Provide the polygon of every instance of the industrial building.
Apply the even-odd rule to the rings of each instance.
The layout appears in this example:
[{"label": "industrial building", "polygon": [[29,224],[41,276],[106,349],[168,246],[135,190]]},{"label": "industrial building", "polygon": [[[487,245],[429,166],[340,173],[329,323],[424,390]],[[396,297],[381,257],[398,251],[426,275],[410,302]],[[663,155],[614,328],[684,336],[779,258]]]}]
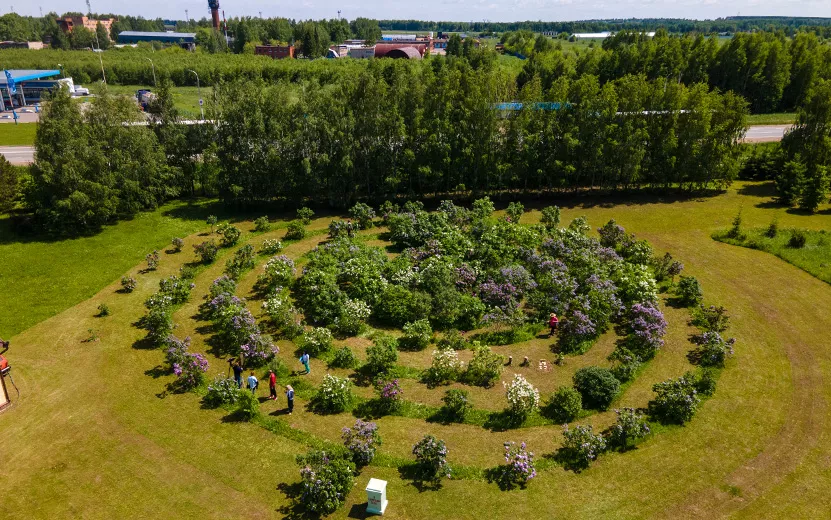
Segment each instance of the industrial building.
[{"label": "industrial building", "polygon": [[33,41],[29,42],[25,41],[21,42],[15,41],[4,41],[0,43],[0,49],[29,49],[38,50],[44,48],[44,43],[39,41]]},{"label": "industrial building", "polygon": [[73,29],[76,27],[82,27],[93,32],[95,32],[99,23],[101,24],[106,31],[108,39],[115,18],[103,19],[98,20],[89,18],[86,16],[73,16],[58,19],[57,22],[62,31],[68,34],[72,33]]},{"label": "industrial building", "polygon": [[291,45],[284,46],[274,45],[257,45],[254,50],[255,55],[261,55],[268,56],[274,59],[284,59],[288,58],[291,59],[295,57],[295,47]]},{"label": "industrial building", "polygon": [[183,33],[170,31],[162,32],[124,31],[118,33],[118,42],[121,44],[135,44],[141,42],[159,42],[165,45],[178,45],[192,51],[196,44],[196,33]]},{"label": "industrial building", "polygon": [[0,97],[2,101],[0,105],[0,110],[4,111],[17,107],[21,107],[34,102],[39,102],[44,92],[50,91],[65,83],[71,90],[75,90],[71,79],[49,79],[60,75],[60,70],[7,70],[5,74],[0,75]]}]

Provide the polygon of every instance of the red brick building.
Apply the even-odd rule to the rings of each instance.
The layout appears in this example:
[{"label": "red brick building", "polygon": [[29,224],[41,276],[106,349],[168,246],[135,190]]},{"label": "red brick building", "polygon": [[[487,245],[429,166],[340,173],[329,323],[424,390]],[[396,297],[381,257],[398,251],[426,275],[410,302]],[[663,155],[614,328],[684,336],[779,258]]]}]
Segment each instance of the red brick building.
[{"label": "red brick building", "polygon": [[289,46],[261,45],[259,46],[255,46],[255,54],[268,56],[274,59],[295,58],[295,46]]}]

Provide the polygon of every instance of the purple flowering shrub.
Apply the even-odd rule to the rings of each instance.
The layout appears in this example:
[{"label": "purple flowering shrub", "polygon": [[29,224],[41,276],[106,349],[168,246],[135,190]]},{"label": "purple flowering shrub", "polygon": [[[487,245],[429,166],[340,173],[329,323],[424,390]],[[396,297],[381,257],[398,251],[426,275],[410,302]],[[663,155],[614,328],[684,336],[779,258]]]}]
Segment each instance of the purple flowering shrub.
[{"label": "purple flowering shrub", "polygon": [[617,422],[610,428],[609,437],[609,443],[619,448],[624,451],[628,448],[630,441],[636,441],[648,435],[651,431],[644,415],[631,408],[624,408],[614,411],[617,415]]},{"label": "purple flowering shrub", "polygon": [[147,264],[147,271],[152,271],[156,270],[159,264],[160,260],[160,256],[159,251],[155,250],[152,252],[147,254],[145,259]]},{"label": "purple flowering shrub", "polygon": [[166,360],[171,371],[177,378],[175,382],[172,386],[183,391],[190,390],[199,386],[204,380],[204,374],[208,368],[208,362],[202,354],[189,352],[190,342],[190,337],[180,340],[171,334],[167,339]]},{"label": "purple flowering shrub", "polygon": [[733,355],[734,351],[735,337],[725,340],[718,332],[712,331],[693,336],[691,341],[699,347],[690,356],[702,366],[709,367],[723,367],[727,358]]},{"label": "purple flowering shrub", "polygon": [[517,485],[524,488],[530,480],[537,475],[534,462],[534,453],[528,451],[525,441],[517,445],[513,441],[504,443],[504,456],[506,464],[502,468],[500,483],[503,487],[509,489]]},{"label": "purple flowering shrub", "polygon": [[136,289],[137,285],[137,280],[132,276],[124,276],[121,280],[122,292],[127,293],[131,293]]},{"label": "purple flowering shrub", "polygon": [[377,447],[382,444],[376,423],[372,422],[368,422],[358,419],[352,427],[344,427],[342,430],[342,439],[346,448],[352,455],[352,460],[358,468],[369,465],[375,457]]},{"label": "purple flowering shrub", "polygon": [[396,411],[401,405],[403,398],[403,392],[398,379],[388,379],[381,377],[375,381],[375,388],[378,398],[379,408],[385,413],[390,413]]},{"label": "purple flowering shrub", "polygon": [[696,412],[701,400],[696,387],[697,380],[692,374],[688,373],[683,376],[652,385],[656,396],[649,404],[650,415],[665,423],[683,424],[691,420]]},{"label": "purple flowering shrub", "polygon": [[140,326],[147,331],[147,340],[156,347],[161,347],[165,345],[168,335],[172,333],[174,326],[172,317],[173,309],[172,299],[168,296],[157,293],[148,298],[145,302],[147,313],[140,320]]},{"label": "purple flowering shrub", "polygon": [[294,282],[296,271],[294,261],[289,258],[285,255],[279,255],[268,260],[264,267],[263,273],[258,277],[257,284],[258,289],[263,292],[271,291],[278,287],[288,287]]},{"label": "purple flowering shrub", "polygon": [[583,353],[592,343],[596,339],[598,332],[596,325],[586,313],[579,309],[570,310],[562,319],[558,335],[558,348],[560,352],[567,353]]},{"label": "purple flowering shrub", "polygon": [[319,515],[327,515],[332,513],[342,506],[354,482],[355,466],[351,461],[337,454],[321,451],[312,451],[303,456],[297,456],[297,462],[301,467],[300,473],[303,490],[299,500],[300,504],[309,512]]},{"label": "purple flowering shrub", "polygon": [[451,471],[447,461],[447,455],[448,451],[444,441],[428,434],[424,438],[414,445],[412,452],[416,459],[416,464],[417,476],[420,481],[432,483],[437,486],[443,477],[450,477]]},{"label": "purple flowering shrub", "polygon": [[605,247],[617,250],[618,248],[623,247],[632,240],[626,232],[624,228],[616,223],[614,219],[612,219],[602,227],[597,230],[600,236],[600,244]]},{"label": "purple flowering shrub", "polygon": [[356,222],[359,229],[368,229],[372,227],[373,221],[376,217],[376,214],[373,208],[364,203],[358,202],[349,211],[350,217]]},{"label": "purple flowering shrub", "polygon": [[241,391],[237,386],[236,381],[232,378],[221,376],[217,376],[212,383],[208,385],[206,394],[203,398],[203,403],[209,407],[214,408],[228,404],[234,404],[238,401],[238,396]]},{"label": "purple flowering shrub", "polygon": [[650,301],[643,304],[639,303],[632,305],[629,311],[626,324],[627,334],[625,343],[628,349],[638,357],[638,361],[645,361],[651,359],[664,344],[663,337],[666,333],[667,323],[661,310]]},{"label": "purple flowering shrub", "polygon": [[218,247],[213,239],[198,244],[194,245],[194,252],[200,259],[203,264],[212,264],[218,255]]},{"label": "purple flowering shrub", "polygon": [[279,353],[279,347],[273,343],[271,336],[265,334],[253,333],[247,339],[245,343],[240,346],[240,352],[243,356],[246,366],[251,367],[259,367],[265,365]]},{"label": "purple flowering shrub", "polygon": [[563,442],[560,452],[560,456],[568,469],[572,469],[576,471],[587,468],[594,460],[607,449],[607,445],[606,441],[602,435],[594,433],[592,426],[587,426],[579,425],[570,430],[566,424],[563,428]]},{"label": "purple flowering shrub", "polygon": [[176,237],[174,238],[173,238],[171,242],[173,249],[174,252],[177,253],[181,252],[184,246],[184,241],[182,238]]},{"label": "purple flowering shrub", "polygon": [[159,282],[160,286],[159,294],[170,297],[172,305],[177,305],[187,302],[190,296],[191,289],[195,286],[191,281],[184,280],[177,276],[173,275]]}]

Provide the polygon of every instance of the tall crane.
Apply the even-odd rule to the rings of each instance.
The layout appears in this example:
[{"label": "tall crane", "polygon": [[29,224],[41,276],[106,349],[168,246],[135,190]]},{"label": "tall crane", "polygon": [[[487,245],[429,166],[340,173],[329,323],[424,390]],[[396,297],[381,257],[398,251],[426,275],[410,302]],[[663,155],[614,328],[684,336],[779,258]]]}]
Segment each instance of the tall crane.
[{"label": "tall crane", "polygon": [[219,0],[208,0],[208,5],[211,12],[213,26],[216,31],[220,30],[219,5]]}]

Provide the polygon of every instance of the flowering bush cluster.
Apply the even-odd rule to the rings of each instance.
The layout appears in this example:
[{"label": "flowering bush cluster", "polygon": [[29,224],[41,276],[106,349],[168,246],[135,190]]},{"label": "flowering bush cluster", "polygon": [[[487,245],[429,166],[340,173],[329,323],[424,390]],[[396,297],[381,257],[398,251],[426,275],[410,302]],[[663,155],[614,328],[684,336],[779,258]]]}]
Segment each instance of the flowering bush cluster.
[{"label": "flowering bush cluster", "polygon": [[306,231],[303,225],[309,223],[304,221],[298,220],[294,220],[287,225],[287,230],[285,236],[285,240],[302,240],[304,237],[305,239]]},{"label": "flowering bush cluster", "polygon": [[159,264],[160,260],[160,255],[158,251],[154,249],[154,251],[146,255],[147,270],[150,271],[156,270]]},{"label": "flowering bush cluster", "polygon": [[258,278],[258,287],[265,292],[272,291],[278,287],[288,287],[293,283],[296,272],[295,265],[291,259],[284,255],[279,255],[268,260],[264,267],[264,271]]},{"label": "flowering bush cluster", "polygon": [[515,374],[513,379],[510,384],[507,384],[505,389],[510,413],[516,418],[523,418],[530,413],[539,409],[540,396],[539,391],[520,374]]},{"label": "flowering bush cluster", "polygon": [[130,293],[134,291],[137,286],[137,280],[132,276],[124,276],[121,280],[122,291],[126,293]]},{"label": "flowering bush cluster", "polygon": [[336,377],[330,374],[326,374],[313,400],[313,405],[316,410],[326,413],[339,413],[347,409],[352,404],[352,383],[349,379]]},{"label": "flowering bush cluster", "polygon": [[458,358],[458,353],[454,350],[450,348],[442,348],[432,352],[432,362],[431,366],[424,375],[425,380],[430,386],[435,386],[452,382],[457,380],[460,376],[463,364]]},{"label": "flowering bush cluster", "polygon": [[303,332],[303,323],[299,313],[291,301],[288,290],[278,288],[262,305],[263,310],[269,318],[273,326],[284,336],[288,338],[293,338],[299,335]]},{"label": "flowering bush cluster", "polygon": [[344,502],[354,483],[355,466],[352,462],[336,455],[321,451],[315,451],[302,456],[298,456],[297,461],[301,468],[300,473],[303,489],[299,502],[310,512],[319,515],[328,515],[337,510]]},{"label": "flowering bush cluster", "polygon": [[345,336],[350,336],[357,335],[363,329],[365,320],[370,316],[371,310],[368,304],[361,300],[355,299],[346,299],[343,304],[340,314],[334,321],[333,326],[339,333]]},{"label": "flowering bush cluster", "polygon": [[282,251],[283,247],[282,242],[277,239],[265,239],[261,245],[260,250],[261,253],[264,254],[274,255]]},{"label": "flowering bush cluster", "polygon": [[448,451],[444,441],[428,434],[424,438],[414,445],[412,452],[416,457],[418,476],[420,480],[436,484],[444,477],[450,477],[451,471],[447,461],[447,455]]},{"label": "flowering bush cluster", "polygon": [[380,407],[386,414],[397,410],[401,403],[403,398],[403,392],[398,379],[389,379],[381,378],[375,382],[376,391],[378,395],[378,400]]},{"label": "flowering bush cluster", "polygon": [[442,399],[443,405],[441,412],[444,417],[449,420],[459,422],[463,422],[468,411],[472,409],[468,391],[457,389],[451,389],[446,391]]},{"label": "flowering bush cluster", "polygon": [[493,385],[500,377],[503,369],[503,357],[491,351],[489,347],[480,345],[474,342],[474,354],[463,375],[464,381],[471,385],[489,387]]},{"label": "flowering bush cluster", "polygon": [[156,294],[150,297],[144,302],[148,312],[140,319],[140,324],[142,328],[148,331],[147,336],[147,340],[156,347],[160,347],[164,346],[168,336],[174,330],[174,324],[172,319],[173,305],[171,297],[166,295]]},{"label": "flowering bush cluster", "polygon": [[676,379],[671,379],[654,385],[653,390],[657,396],[650,403],[650,413],[661,421],[669,423],[682,424],[692,419],[701,400],[696,389],[696,379],[689,373]]},{"label": "flowering bush cluster", "polygon": [[227,223],[223,223],[218,226],[217,232],[222,236],[221,243],[222,247],[231,247],[237,244],[241,235],[241,230]]},{"label": "flowering bush cluster", "polygon": [[203,264],[209,264],[215,261],[218,254],[218,248],[215,242],[212,239],[193,246],[195,254],[198,256]]},{"label": "flowering bush cluster", "polygon": [[245,305],[245,301],[233,295],[236,284],[232,279],[225,275],[213,281],[209,294],[210,299],[205,306],[205,314],[212,320],[217,336],[228,351],[234,354],[242,354],[247,365],[254,366],[262,366],[270,360],[279,352],[279,348],[274,344],[270,336],[262,334],[254,317]]},{"label": "flowering bush cluster", "polygon": [[626,450],[630,441],[636,441],[646,436],[650,433],[650,429],[646,421],[646,417],[642,414],[631,408],[625,408],[615,411],[617,415],[617,422],[611,427],[609,435],[609,441],[611,445],[616,446],[623,450]]},{"label": "flowering bush cluster", "polygon": [[511,442],[504,442],[504,448],[505,452],[504,455],[506,464],[502,469],[501,482],[508,487],[512,487],[515,485],[525,486],[532,478],[536,477],[536,472],[533,452],[529,452],[525,442],[518,444]]},{"label": "flowering bush cluster", "polygon": [[645,361],[651,359],[664,344],[663,337],[666,333],[667,323],[662,312],[651,301],[644,304],[636,303],[630,308],[627,323],[627,339],[626,344],[628,349],[637,356],[639,361]]},{"label": "flowering bush cluster", "polygon": [[372,227],[372,223],[376,216],[375,211],[371,207],[364,203],[356,203],[349,211],[350,217],[358,223],[360,229],[368,229]]},{"label": "flowering bush cluster", "polygon": [[235,404],[238,399],[239,390],[235,381],[233,378],[228,378],[221,376],[217,376],[212,383],[208,385],[206,394],[203,398],[203,402],[210,407],[217,407],[229,404]]},{"label": "flowering bush cluster", "polygon": [[372,422],[366,422],[358,419],[352,427],[344,427],[342,430],[342,438],[345,446],[352,455],[352,460],[357,467],[362,467],[371,463],[375,456],[377,447],[382,444],[376,423]]},{"label": "flowering bush cluster", "polygon": [[172,239],[171,243],[173,248],[173,251],[177,253],[181,252],[184,246],[184,240],[181,238],[176,237]]},{"label": "flowering bush cluster", "polygon": [[174,386],[181,390],[189,390],[197,387],[204,381],[204,374],[208,368],[208,361],[200,353],[189,353],[190,341],[190,337],[180,340],[171,334],[167,340],[166,360],[170,369],[177,378]]},{"label": "flowering bush cluster", "polygon": [[587,467],[603,452],[607,449],[607,445],[606,441],[602,435],[594,433],[592,426],[586,426],[578,425],[570,430],[566,424],[563,429],[563,439],[562,450],[569,465],[574,469],[582,469]]},{"label": "flowering bush cluster", "polygon": [[268,232],[271,228],[271,224],[268,216],[263,216],[254,220],[254,232]]},{"label": "flowering bush cluster", "polygon": [[304,351],[308,353],[311,356],[317,356],[331,349],[333,341],[332,333],[327,328],[317,327],[303,333],[301,344]]},{"label": "flowering bush cluster", "polygon": [[191,281],[184,280],[175,275],[174,275],[160,281],[160,289],[158,294],[169,297],[172,305],[178,305],[184,303],[189,299],[191,291],[195,285]]},{"label": "flowering bush cluster", "polygon": [[426,348],[432,338],[433,332],[428,319],[422,319],[412,322],[406,323],[403,328],[404,335],[399,341],[400,346],[412,350],[421,350]]},{"label": "flowering bush cluster", "polygon": [[727,358],[733,355],[733,346],[735,342],[735,338],[731,338],[727,340],[723,339],[719,332],[705,332],[701,334],[693,336],[692,342],[698,346],[695,356],[700,365],[710,367],[723,367]]}]

